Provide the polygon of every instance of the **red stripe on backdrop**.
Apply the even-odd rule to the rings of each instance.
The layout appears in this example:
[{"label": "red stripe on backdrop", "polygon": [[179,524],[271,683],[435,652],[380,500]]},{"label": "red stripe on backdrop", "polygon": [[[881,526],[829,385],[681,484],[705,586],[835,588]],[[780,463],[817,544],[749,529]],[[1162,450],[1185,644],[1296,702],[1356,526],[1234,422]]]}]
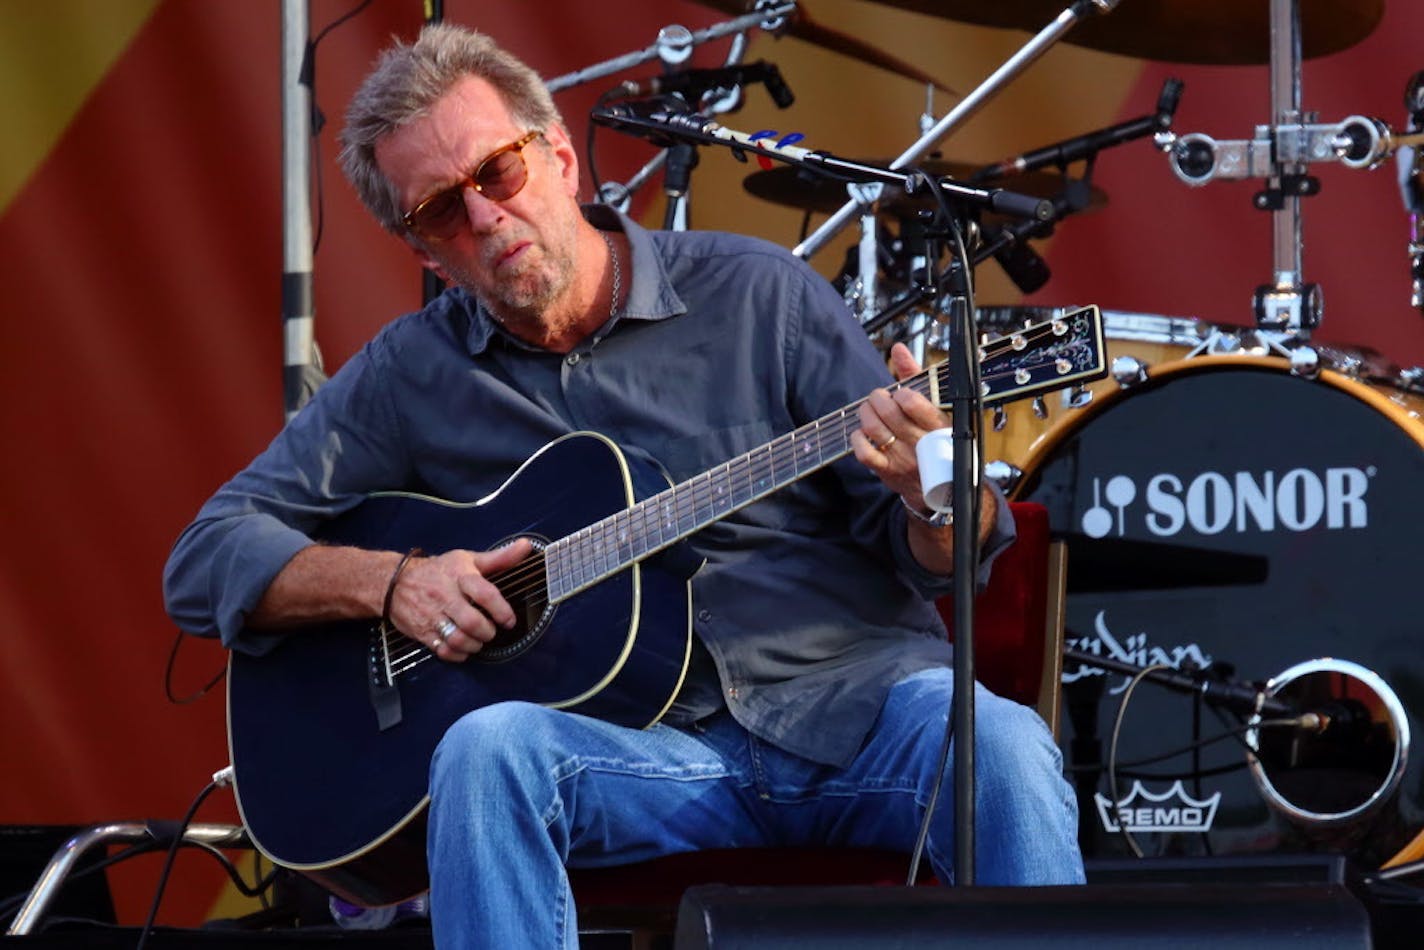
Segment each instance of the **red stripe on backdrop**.
[{"label": "red stripe on backdrop", "polygon": [[[1251,298],[1256,285],[1270,283],[1274,276],[1270,215],[1252,208],[1251,199],[1263,182],[1218,182],[1190,189],[1172,174],[1166,157],[1141,142],[1103,152],[1095,179],[1110,195],[1107,210],[1063,223],[1047,255],[1055,276],[1031,303],[1095,302],[1114,309],[1187,316],[1234,324],[1253,324]],[[1405,366],[1424,362],[1424,317],[1409,307],[1408,228],[1392,161],[1373,171],[1352,170],[1334,163],[1309,166],[1322,183],[1322,194],[1304,201],[1304,278],[1322,286],[1326,308],[1319,339],[1371,347]],[[1357,46],[1338,54],[1306,62],[1303,72],[1303,108],[1319,113],[1319,122],[1336,122],[1355,114],[1376,116],[1401,129],[1404,124],[1402,95],[1407,79],[1422,66],[1419,38],[1424,35],[1424,6],[1394,0],[1377,30]],[[1251,139],[1256,125],[1272,121],[1267,67],[1214,68],[1150,63],[1123,107],[1123,118],[1151,112],[1164,78],[1175,75],[1187,82],[1175,126],[1178,133],[1201,132],[1220,140]]]},{"label": "red stripe on backdrop", "polygon": [[[281,422],[280,18],[277,4],[191,3],[164,2],[84,106],[40,169],[0,220],[0,254],[7,263],[0,367],[8,394],[0,411],[13,453],[3,475],[6,504],[0,620],[10,647],[0,671],[0,714],[9,723],[3,751],[11,780],[0,784],[0,823],[79,823],[149,817],[176,819],[226,758],[221,690],[190,708],[171,707],[162,696],[162,669],[174,631],[162,610],[159,575],[171,543],[206,495],[266,444]],[[382,2],[327,38],[319,53],[317,99],[329,120],[321,142],[327,232],[317,258],[318,334],[334,367],[381,323],[418,302],[419,274],[412,257],[364,217],[334,167],[334,137],[350,89],[390,33],[412,35],[420,23],[421,4]],[[650,44],[659,23],[632,11],[616,19],[571,2],[539,4],[447,3],[448,20],[500,26],[498,35],[550,75]],[[162,920],[185,924],[201,918],[219,878],[206,858],[184,857]],[[180,656],[178,691],[191,691],[224,663],[213,644],[187,641]],[[114,881],[124,917],[134,922],[147,908],[156,860]],[[313,32],[355,6],[347,0],[313,3]],[[233,821],[231,797],[220,792],[198,820]],[[677,4],[690,26],[708,22],[701,8]]]}]

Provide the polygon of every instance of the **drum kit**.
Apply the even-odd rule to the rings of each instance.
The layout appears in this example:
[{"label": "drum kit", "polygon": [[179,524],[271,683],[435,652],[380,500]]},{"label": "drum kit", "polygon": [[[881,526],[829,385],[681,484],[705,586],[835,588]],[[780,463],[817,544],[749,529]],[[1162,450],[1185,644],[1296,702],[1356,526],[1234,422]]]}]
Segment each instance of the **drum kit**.
[{"label": "drum kit", "polygon": [[[873,169],[878,178],[825,174],[828,159],[774,133],[736,134],[711,118],[740,104],[736,70],[750,29],[783,32],[937,86],[909,64],[817,22],[793,0],[697,0],[735,19],[701,34],[670,26],[648,50],[550,83],[556,89],[657,58],[675,76],[695,44],[735,36],[726,69],[681,73],[686,109],[631,105],[603,115],[601,123],[673,147],[682,136],[776,159],[745,177],[745,190],[766,201],[830,218],[792,251],[807,258],[854,221],[862,232],[835,283],[873,340],[883,348],[902,340],[930,360],[948,349],[948,294],[927,286],[926,232],[942,203],[923,177],[964,185],[969,258],[946,253],[945,272],[995,258],[1025,294],[1047,279],[1028,243],[1067,215],[1100,210],[1109,197],[1088,180],[1098,151],[1151,136],[1180,180],[1195,187],[1217,179],[1260,179],[1255,205],[1273,216],[1274,274],[1256,293],[1254,326],[1231,327],[1153,314],[1103,311],[1112,373],[1094,386],[996,415],[984,427],[984,458],[994,460],[1010,497],[1043,503],[1068,547],[1065,760],[1078,784],[1085,854],[1219,855],[1342,849],[1382,875],[1416,873],[1424,856],[1424,766],[1410,739],[1424,721],[1424,651],[1407,553],[1422,534],[1416,490],[1424,481],[1424,369],[1401,371],[1370,352],[1326,346],[1310,339],[1321,318],[1320,290],[1302,279],[1301,204],[1318,188],[1308,166],[1329,161],[1363,169],[1397,157],[1412,226],[1413,305],[1424,310],[1424,181],[1416,147],[1424,137],[1424,73],[1414,75],[1405,97],[1411,121],[1402,131],[1364,115],[1323,123],[1301,108],[1301,60],[1347,49],[1374,32],[1384,14],[1384,0],[879,0],[904,11],[1033,34],[1027,45],[941,119],[921,120],[922,138],[895,157],[834,161],[834,169]],[[1204,65],[1269,64],[1273,116],[1244,141],[1171,131],[1180,85],[1168,84],[1154,113],[985,167],[934,158],[934,146],[1055,41],[1124,55]],[[978,332],[991,339],[1060,314],[1055,308],[984,307],[973,310]],[[626,185],[604,185],[599,196],[616,205],[670,158],[659,157]],[[1001,188],[1034,199],[999,215],[991,197]],[[1188,690],[1137,688],[1165,676],[1187,680]],[[670,208],[686,194],[686,181],[668,190]],[[1074,180],[1067,167],[1082,158],[1089,172]],[[646,93],[629,85],[604,100]],[[1101,733],[1116,718],[1110,749]]]}]

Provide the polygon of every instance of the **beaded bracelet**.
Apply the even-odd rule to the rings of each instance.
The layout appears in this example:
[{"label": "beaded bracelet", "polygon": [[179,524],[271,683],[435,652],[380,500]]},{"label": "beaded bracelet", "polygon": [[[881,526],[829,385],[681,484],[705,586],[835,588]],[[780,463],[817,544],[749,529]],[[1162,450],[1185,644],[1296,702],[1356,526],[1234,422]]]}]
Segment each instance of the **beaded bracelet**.
[{"label": "beaded bracelet", "polygon": [[938,511],[928,514],[910,505],[910,503],[900,496],[902,505],[911,517],[934,528],[939,528],[953,525],[953,511]]},{"label": "beaded bracelet", "polygon": [[423,553],[420,548],[415,547],[404,553],[393,570],[384,597],[381,618],[383,625],[388,627],[392,625],[390,614],[399,577],[411,559],[419,556]]}]

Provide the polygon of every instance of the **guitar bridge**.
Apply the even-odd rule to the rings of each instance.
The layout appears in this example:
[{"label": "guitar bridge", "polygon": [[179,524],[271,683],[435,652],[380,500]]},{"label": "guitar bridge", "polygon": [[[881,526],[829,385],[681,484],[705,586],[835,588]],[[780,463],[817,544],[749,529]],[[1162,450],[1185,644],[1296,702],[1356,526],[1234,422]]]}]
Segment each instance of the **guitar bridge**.
[{"label": "guitar bridge", "polygon": [[377,625],[370,634],[367,655],[368,677],[368,693],[377,721],[378,731],[384,731],[397,725],[403,718],[399,691],[396,686],[390,655],[390,639],[383,622]]}]

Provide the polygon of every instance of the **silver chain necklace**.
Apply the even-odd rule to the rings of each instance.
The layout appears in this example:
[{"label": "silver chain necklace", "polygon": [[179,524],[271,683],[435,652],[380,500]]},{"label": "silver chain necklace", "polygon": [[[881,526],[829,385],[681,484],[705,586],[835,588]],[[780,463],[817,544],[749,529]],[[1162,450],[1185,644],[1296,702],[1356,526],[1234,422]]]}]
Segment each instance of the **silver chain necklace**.
[{"label": "silver chain necklace", "polygon": [[613,240],[607,232],[600,229],[599,233],[607,246],[612,260],[613,270],[613,282],[609,314],[610,318],[616,316],[622,287],[622,277],[620,260]]}]

